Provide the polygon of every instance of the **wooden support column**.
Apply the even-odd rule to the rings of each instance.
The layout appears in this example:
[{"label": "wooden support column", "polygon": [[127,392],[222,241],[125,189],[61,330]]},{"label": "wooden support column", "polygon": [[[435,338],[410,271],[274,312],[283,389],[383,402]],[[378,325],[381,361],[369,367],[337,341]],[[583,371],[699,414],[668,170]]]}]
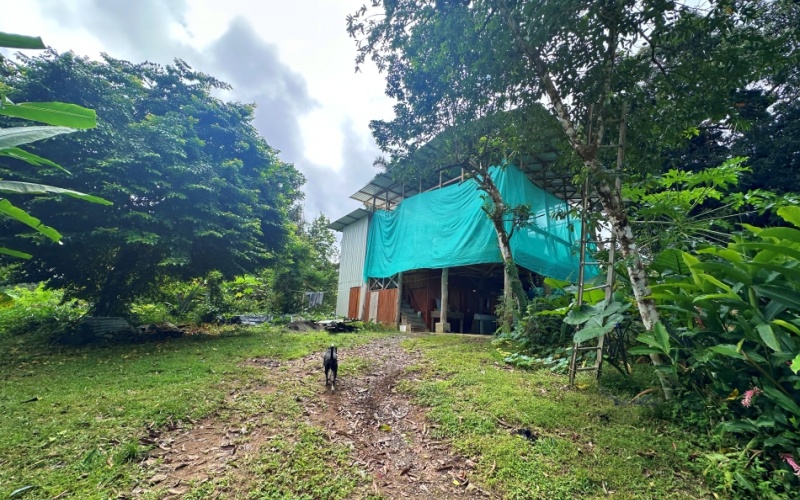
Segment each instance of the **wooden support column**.
[{"label": "wooden support column", "polygon": [[403,290],[403,273],[399,272],[397,275],[397,286],[396,315],[396,322],[399,326],[402,320],[401,317],[402,300]]},{"label": "wooden support column", "polygon": [[442,332],[450,332],[447,315],[449,295],[449,288],[448,284],[449,280],[449,268],[443,268],[441,275],[441,299],[440,322],[442,326]]}]

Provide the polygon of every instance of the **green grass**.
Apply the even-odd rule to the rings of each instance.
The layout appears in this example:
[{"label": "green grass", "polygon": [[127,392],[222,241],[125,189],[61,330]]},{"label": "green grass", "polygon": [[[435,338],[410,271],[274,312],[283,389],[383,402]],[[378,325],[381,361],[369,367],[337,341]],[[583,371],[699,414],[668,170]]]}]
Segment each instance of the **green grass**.
[{"label": "green grass", "polygon": [[[301,409],[294,399],[298,389],[294,386],[267,396],[252,395],[223,408],[224,395],[233,387],[239,388],[255,382],[267,372],[241,363],[245,359],[260,357],[291,359],[321,350],[332,342],[328,333],[287,334],[264,328],[229,332],[221,335],[198,335],[162,343],[78,348],[62,348],[35,341],[35,336],[0,337],[0,457],[0,498],[19,488],[32,485],[25,498],[51,498],[65,491],[74,498],[105,498],[127,493],[145,477],[137,461],[148,451],[137,443],[148,427],[162,428],[167,424],[198,419],[214,411],[237,412],[272,404],[274,423],[294,422]],[[260,467],[268,472],[270,457],[306,457],[291,463],[296,484],[282,483],[283,491],[311,492],[320,487],[320,457],[343,453],[320,441],[317,430],[297,425],[298,439],[282,444],[272,453],[265,453]],[[356,482],[355,472],[343,468],[342,480],[324,484],[326,498],[345,497]],[[367,341],[375,335],[337,334],[336,344],[343,347]],[[255,485],[254,491],[264,490],[264,497],[279,495],[263,486]],[[203,496],[205,485],[198,486],[198,498]]]},{"label": "green grass", "polygon": [[[313,398],[319,387],[319,373],[302,380],[282,375],[287,366],[266,369],[241,362],[251,358],[295,359],[322,350],[332,342],[330,334],[313,332],[293,334],[262,328],[230,331],[220,335],[199,335],[160,343],[101,347],[65,348],[34,341],[37,336],[0,337],[0,498],[31,484],[24,498],[51,498],[65,492],[72,498],[107,498],[129,493],[138,485],[146,490],[143,498],[163,498],[167,486],[149,486],[147,480],[153,472],[140,464],[147,451],[137,440],[151,428],[162,429],[179,420],[186,424],[213,413],[226,423],[254,415],[259,420],[247,423],[273,433],[257,450],[236,460],[236,466],[204,483],[191,485],[184,498],[230,497],[269,498],[348,498],[368,496],[372,480],[353,465],[348,448],[329,442],[322,430],[306,422],[299,398]],[[440,335],[409,338],[405,345],[422,353],[423,362],[408,369],[414,373],[401,386],[429,410],[429,423],[434,438],[449,440],[456,450],[476,462],[475,480],[508,498],[639,497],[701,497],[709,494],[691,461],[696,451],[690,434],[660,421],[647,420],[635,406],[617,406],[591,383],[583,390],[565,390],[566,377],[543,371],[508,370],[500,354],[484,339]],[[337,334],[335,343],[343,348],[371,340],[380,334]],[[371,366],[368,360],[353,358],[343,365],[341,375],[361,373]],[[527,427],[539,436],[533,444],[511,431]],[[641,382],[625,388],[626,382],[616,381],[618,388],[637,393]],[[275,388],[267,392],[248,390],[266,384]],[[236,400],[225,399],[232,389],[238,390]]]},{"label": "green grass", "polygon": [[[486,340],[452,336],[431,336],[407,340],[406,347],[422,351],[425,360],[420,366],[412,367],[419,382],[405,384],[418,402],[428,407],[435,437],[450,440],[457,450],[477,462],[478,480],[509,498],[543,498],[606,497],[609,493],[618,498],[682,498],[707,496],[708,492],[697,472],[691,468],[690,458],[695,451],[684,430],[643,418],[636,407],[615,405],[612,400],[598,393],[596,385],[587,379],[584,390],[566,390],[567,377],[544,371],[507,370],[502,364],[502,357]],[[526,427],[538,435],[536,442],[531,443],[512,432]]]}]

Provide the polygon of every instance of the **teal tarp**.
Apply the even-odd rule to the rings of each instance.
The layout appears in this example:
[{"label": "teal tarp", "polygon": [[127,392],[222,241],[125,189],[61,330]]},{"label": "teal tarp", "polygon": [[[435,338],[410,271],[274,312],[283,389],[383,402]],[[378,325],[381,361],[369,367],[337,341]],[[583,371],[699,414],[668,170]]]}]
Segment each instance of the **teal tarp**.
[{"label": "teal tarp", "polygon": [[[502,262],[496,233],[487,215],[482,209],[482,193],[473,179],[406,199],[393,212],[379,211],[373,214],[369,230],[364,274],[365,278],[385,278],[401,272],[425,268],[440,268]],[[516,230],[511,240],[512,254],[518,264],[542,275],[564,280],[577,281],[580,221],[554,217],[557,212],[565,212],[566,206],[564,202],[533,184],[516,166],[509,165],[503,168],[494,167],[491,174],[508,206],[527,204],[531,207],[532,220],[528,227]]]}]

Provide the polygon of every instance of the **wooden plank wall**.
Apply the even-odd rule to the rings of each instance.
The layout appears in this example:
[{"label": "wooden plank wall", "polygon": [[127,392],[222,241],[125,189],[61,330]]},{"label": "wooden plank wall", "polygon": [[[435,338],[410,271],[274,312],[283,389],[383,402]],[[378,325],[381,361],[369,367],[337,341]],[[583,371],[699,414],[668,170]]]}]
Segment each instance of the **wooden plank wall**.
[{"label": "wooden plank wall", "polygon": [[381,290],[378,294],[377,322],[384,324],[395,323],[397,314],[397,288]]},{"label": "wooden plank wall", "polygon": [[372,293],[367,289],[366,294],[364,300],[363,309],[360,318],[362,321],[366,322],[369,320],[370,302]]},{"label": "wooden plank wall", "polygon": [[355,287],[351,287],[349,292],[348,313],[348,318],[355,319],[359,317],[358,308],[361,287],[357,286]]}]

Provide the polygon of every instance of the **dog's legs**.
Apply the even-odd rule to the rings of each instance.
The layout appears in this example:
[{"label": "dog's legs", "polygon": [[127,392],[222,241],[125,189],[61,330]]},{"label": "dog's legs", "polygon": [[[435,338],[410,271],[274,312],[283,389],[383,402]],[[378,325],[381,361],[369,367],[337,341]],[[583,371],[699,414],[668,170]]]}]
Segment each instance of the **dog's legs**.
[{"label": "dog's legs", "polygon": [[326,367],[325,370],[325,378],[326,378],[325,382],[326,388],[329,382],[329,368]]}]

